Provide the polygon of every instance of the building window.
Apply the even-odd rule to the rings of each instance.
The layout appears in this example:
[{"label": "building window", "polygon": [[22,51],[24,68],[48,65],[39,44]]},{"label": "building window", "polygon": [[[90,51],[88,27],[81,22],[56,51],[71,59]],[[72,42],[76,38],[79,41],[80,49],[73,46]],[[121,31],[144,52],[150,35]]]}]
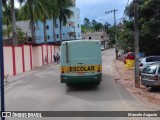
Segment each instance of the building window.
[{"label": "building window", "polygon": [[79,32],[78,35],[79,38],[81,36]]},{"label": "building window", "polygon": [[59,38],[59,34],[55,35],[58,37],[56,38]]},{"label": "building window", "polygon": [[49,26],[47,25],[46,24],[46,29],[49,30]]},{"label": "building window", "polygon": [[56,23],[55,22],[55,27],[58,28],[58,24]]},{"label": "building window", "polygon": [[36,40],[40,40],[40,36],[36,36]]},{"label": "building window", "polygon": [[48,35],[47,37],[49,41],[50,37],[50,36]]},{"label": "building window", "polygon": [[62,34],[65,35],[65,33]]},{"label": "building window", "polygon": [[78,23],[78,27],[79,29],[79,25]]},{"label": "building window", "polygon": [[39,30],[38,22],[37,24],[36,22],[35,29],[38,30]]}]

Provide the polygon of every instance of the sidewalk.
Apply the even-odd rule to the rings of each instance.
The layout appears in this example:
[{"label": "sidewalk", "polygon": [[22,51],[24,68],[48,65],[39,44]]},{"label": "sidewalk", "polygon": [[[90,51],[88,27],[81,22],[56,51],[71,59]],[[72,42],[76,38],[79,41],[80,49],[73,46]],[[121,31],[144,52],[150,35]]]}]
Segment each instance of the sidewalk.
[{"label": "sidewalk", "polygon": [[29,71],[22,73],[20,73],[14,76],[8,76],[7,78],[7,82],[5,78],[4,80],[4,86],[8,85],[21,79],[27,77],[25,76],[29,76],[36,73],[44,70],[48,68],[49,67],[51,67],[57,65],[57,63],[51,63],[46,65],[38,67],[37,67]]},{"label": "sidewalk", "polygon": [[146,86],[140,85],[140,88],[135,88],[134,72],[133,69],[129,70],[125,69],[124,64],[122,61],[118,60],[114,60],[113,66],[115,69],[115,82],[122,85],[129,91],[133,94],[135,95],[142,100],[146,101],[146,100],[157,104],[160,105],[160,89],[154,90],[152,90],[149,88],[144,87]]}]

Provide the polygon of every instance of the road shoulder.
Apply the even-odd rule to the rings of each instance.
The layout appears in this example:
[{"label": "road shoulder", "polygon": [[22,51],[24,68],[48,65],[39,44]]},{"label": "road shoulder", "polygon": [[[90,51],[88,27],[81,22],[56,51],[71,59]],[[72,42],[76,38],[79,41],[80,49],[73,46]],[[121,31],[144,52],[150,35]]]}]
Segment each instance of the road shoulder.
[{"label": "road shoulder", "polygon": [[143,101],[146,101],[151,102],[155,104],[160,105],[160,90],[153,91],[149,88],[147,88],[142,85],[141,84],[140,88],[135,88],[134,76],[134,72],[133,69],[128,70],[126,69],[125,68],[123,62],[119,60],[114,60],[113,64],[113,68],[114,68],[116,74],[115,75],[115,81],[117,84],[121,84],[122,85],[132,94]]}]

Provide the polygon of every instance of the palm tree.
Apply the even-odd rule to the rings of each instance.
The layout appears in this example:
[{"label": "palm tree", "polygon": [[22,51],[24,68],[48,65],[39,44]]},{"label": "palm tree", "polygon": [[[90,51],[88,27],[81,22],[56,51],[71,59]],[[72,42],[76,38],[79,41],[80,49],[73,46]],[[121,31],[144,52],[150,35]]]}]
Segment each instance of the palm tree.
[{"label": "palm tree", "polygon": [[17,42],[16,29],[16,24],[15,11],[14,4],[14,0],[9,0],[11,1],[8,0],[2,0],[3,5],[6,6],[7,6],[7,1],[9,1],[11,4],[11,16],[12,30],[12,37],[14,47],[16,44],[17,46]]},{"label": "palm tree", "polygon": [[24,0],[21,0],[21,5],[24,1],[24,4],[21,9],[22,9],[21,11],[22,13],[20,14],[26,15],[26,17],[30,19],[30,25],[31,27],[32,39],[35,44],[36,35],[35,30],[35,22],[40,19],[42,19],[42,16],[44,12],[44,8],[42,2],[42,0],[26,0],[28,1]]},{"label": "palm tree", "polygon": [[73,4],[72,0],[58,0],[58,2],[60,13],[59,17],[60,25],[60,42],[62,42],[62,21],[64,26],[65,25],[67,24],[67,18],[69,18],[73,15],[73,11],[72,11],[68,8],[74,5]]},{"label": "palm tree", "polygon": [[12,34],[12,26],[10,24],[5,30],[4,28],[4,32],[3,30],[5,38],[7,36],[9,40],[10,36],[11,32]]},{"label": "palm tree", "polygon": [[10,3],[8,4],[3,6],[3,19],[4,25],[5,23],[7,27],[6,31],[6,35],[8,36],[8,40],[10,38],[10,34],[8,30],[9,26],[11,23],[11,7]]},{"label": "palm tree", "polygon": [[[52,7],[50,3],[50,0],[42,0],[41,3],[42,1],[44,11],[43,12],[40,20],[43,22],[44,36],[44,43],[47,44],[47,38],[46,25],[46,21],[47,19],[51,19],[52,17]],[[53,3],[55,2],[52,0],[52,4]]]},{"label": "palm tree", "polygon": [[16,1],[12,0],[11,1],[11,11],[12,25],[12,35],[13,45],[16,46],[17,44],[17,39],[16,28],[16,24],[15,11],[15,7],[14,2]]},{"label": "palm tree", "polygon": [[[12,35],[13,45],[16,46],[17,44],[17,39],[16,28],[16,24],[15,11],[15,7],[14,2],[16,1],[12,0],[2,0],[3,6],[6,7],[7,6],[7,2],[9,2],[11,5],[11,10],[10,8],[11,13],[11,17],[12,31]],[[23,0],[18,0],[21,1]]]},{"label": "palm tree", "polygon": [[53,0],[50,0],[50,3],[52,8],[52,12],[53,26],[53,38],[55,43],[56,41],[56,31],[55,33],[56,25],[55,27],[56,23],[56,19],[59,17],[60,13],[60,10],[59,9],[57,0],[55,0],[53,3]]}]

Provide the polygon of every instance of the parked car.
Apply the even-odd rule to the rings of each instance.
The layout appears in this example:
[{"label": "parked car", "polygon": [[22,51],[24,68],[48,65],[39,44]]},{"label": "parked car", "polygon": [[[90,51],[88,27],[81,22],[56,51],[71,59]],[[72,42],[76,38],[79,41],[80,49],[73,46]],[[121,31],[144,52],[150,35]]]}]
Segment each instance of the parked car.
[{"label": "parked car", "polygon": [[129,52],[125,54],[124,54],[122,58],[122,59],[124,63],[125,65],[126,63],[126,59],[133,60],[135,59],[135,54],[133,52]]},{"label": "parked car", "polygon": [[160,56],[151,56],[147,57],[139,59],[139,62],[140,74],[143,69],[144,68],[149,65],[156,63],[156,62],[160,62]]},{"label": "parked car", "polygon": [[160,63],[156,63],[152,65],[150,65],[148,66],[143,69],[141,75],[141,84],[146,86],[147,87],[155,87],[160,86]]},{"label": "parked car", "polygon": [[122,49],[118,50],[118,56],[122,58],[122,57],[124,54],[124,50],[120,50]]}]

